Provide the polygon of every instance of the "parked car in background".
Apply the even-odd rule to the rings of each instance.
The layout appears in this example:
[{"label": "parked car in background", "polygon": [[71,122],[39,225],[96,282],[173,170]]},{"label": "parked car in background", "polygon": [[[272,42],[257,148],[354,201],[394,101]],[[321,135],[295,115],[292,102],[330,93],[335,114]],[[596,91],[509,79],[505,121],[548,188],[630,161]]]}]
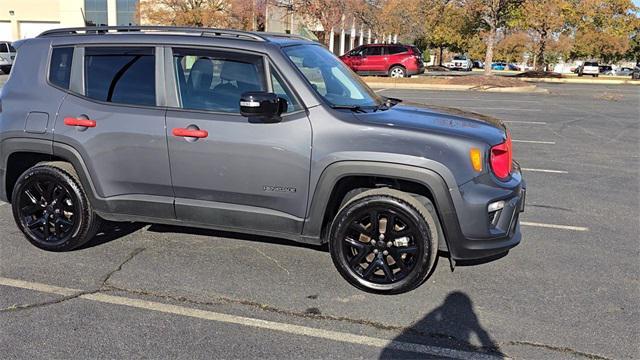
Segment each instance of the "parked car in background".
[{"label": "parked car in background", "polygon": [[348,52],[339,58],[355,72],[362,75],[386,75],[392,77],[398,78],[424,73],[424,64],[420,50],[415,46],[411,45],[395,44],[371,44],[359,46]]},{"label": "parked car in background", "polygon": [[634,80],[640,80],[640,62],[637,62],[635,67],[634,68],[632,73],[631,74],[631,78]]},{"label": "parked car in background", "polygon": [[471,71],[473,67],[473,63],[470,59],[463,55],[457,55],[453,57],[453,60],[444,65],[453,70],[467,71]]},{"label": "parked car in background", "polygon": [[494,62],[493,64],[492,62],[491,68],[492,70],[496,70],[501,71],[506,69],[507,68],[507,64],[503,62]]},{"label": "parked car in background", "polygon": [[9,74],[13,64],[14,58],[15,60],[16,51],[10,42],[6,41],[0,41],[0,71],[6,74]]},{"label": "parked car in background", "polygon": [[611,75],[618,76],[628,76],[632,74],[634,69],[629,67],[620,67],[622,68],[617,68],[612,70]]},{"label": "parked car in background", "polygon": [[508,70],[515,71],[521,71],[521,67],[517,64],[513,63],[509,63],[508,66]]},{"label": "parked car in background", "polygon": [[584,62],[578,69],[578,76],[589,75],[593,76],[594,77],[598,77],[600,72],[600,70],[599,66],[597,62],[589,61],[588,62]]},{"label": "parked car in background", "polygon": [[484,69],[484,62],[480,61],[473,61],[473,68]]},{"label": "parked car in background", "polygon": [[599,73],[605,75],[612,75],[614,74],[614,70],[612,66],[610,65],[599,65],[598,67],[599,69]]}]

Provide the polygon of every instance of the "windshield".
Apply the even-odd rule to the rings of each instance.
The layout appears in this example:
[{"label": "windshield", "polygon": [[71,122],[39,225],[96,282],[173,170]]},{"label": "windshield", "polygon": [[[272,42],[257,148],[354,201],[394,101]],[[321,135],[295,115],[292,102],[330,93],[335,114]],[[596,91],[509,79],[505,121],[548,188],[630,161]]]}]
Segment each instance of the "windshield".
[{"label": "windshield", "polygon": [[8,43],[10,44],[8,44],[9,52],[16,52],[15,48],[11,45],[13,44]]},{"label": "windshield", "polygon": [[300,71],[315,90],[328,103],[334,107],[351,106],[356,107],[376,107],[383,104],[383,99],[360,80],[359,76],[354,73],[339,59],[323,47],[316,45],[297,45],[282,49]]}]

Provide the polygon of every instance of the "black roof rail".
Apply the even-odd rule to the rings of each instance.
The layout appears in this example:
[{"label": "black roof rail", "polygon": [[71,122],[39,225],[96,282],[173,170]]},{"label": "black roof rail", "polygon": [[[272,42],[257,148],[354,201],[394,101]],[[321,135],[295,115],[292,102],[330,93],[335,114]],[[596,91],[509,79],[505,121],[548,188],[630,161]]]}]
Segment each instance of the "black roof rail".
[{"label": "black roof rail", "polygon": [[209,28],[181,27],[166,26],[92,26],[88,27],[62,28],[45,31],[36,37],[46,37],[72,35],[103,34],[111,32],[167,32],[200,34],[200,36],[223,36],[256,41],[267,41],[267,38],[256,33],[244,31]]}]

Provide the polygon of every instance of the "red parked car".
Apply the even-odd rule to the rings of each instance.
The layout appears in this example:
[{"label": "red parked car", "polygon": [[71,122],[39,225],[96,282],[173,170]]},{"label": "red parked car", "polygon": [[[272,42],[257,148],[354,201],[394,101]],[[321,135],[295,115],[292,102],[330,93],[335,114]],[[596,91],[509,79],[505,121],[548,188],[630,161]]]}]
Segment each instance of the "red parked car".
[{"label": "red parked car", "polygon": [[362,75],[387,75],[391,77],[404,77],[412,75],[419,74],[424,72],[424,64],[420,50],[416,47],[411,45],[393,44],[370,44],[357,47],[340,57],[342,61],[350,67],[355,72]]}]

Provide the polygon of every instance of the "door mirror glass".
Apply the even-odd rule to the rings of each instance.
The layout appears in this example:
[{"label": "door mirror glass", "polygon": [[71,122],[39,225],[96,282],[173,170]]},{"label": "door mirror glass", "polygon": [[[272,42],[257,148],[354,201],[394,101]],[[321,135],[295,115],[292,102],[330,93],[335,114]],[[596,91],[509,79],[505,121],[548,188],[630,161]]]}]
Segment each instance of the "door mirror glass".
[{"label": "door mirror glass", "polygon": [[287,112],[288,105],[286,100],[273,93],[263,92],[244,92],[240,99],[240,109],[241,115],[247,117],[251,120],[256,120],[264,122],[276,122],[280,121],[280,114]]}]

